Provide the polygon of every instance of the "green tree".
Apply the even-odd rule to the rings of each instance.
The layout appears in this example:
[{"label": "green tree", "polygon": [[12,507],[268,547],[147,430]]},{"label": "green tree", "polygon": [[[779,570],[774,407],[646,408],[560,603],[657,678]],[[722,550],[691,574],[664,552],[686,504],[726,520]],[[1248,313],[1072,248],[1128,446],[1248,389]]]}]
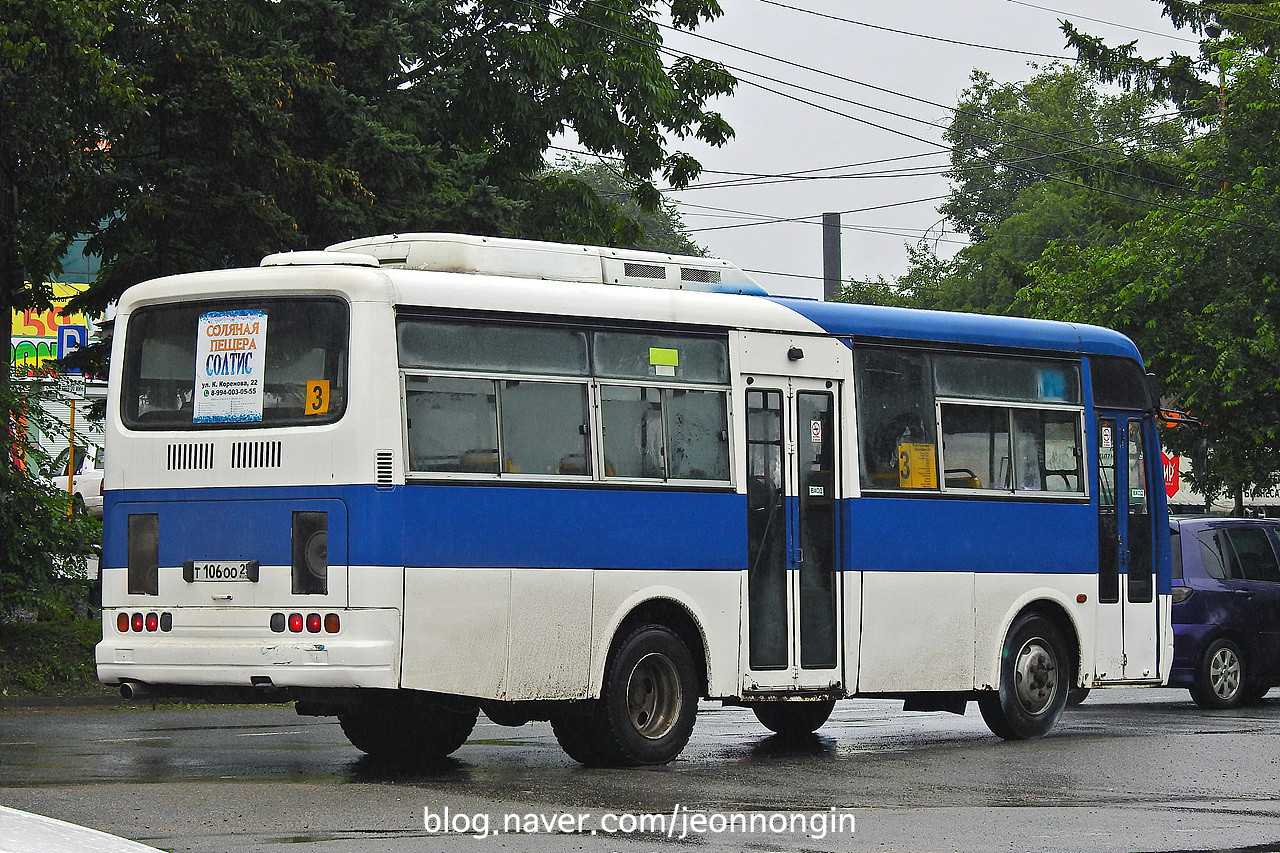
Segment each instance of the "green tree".
[{"label": "green tree", "polygon": [[[0,103],[5,104],[0,126],[0,318],[4,322],[3,345],[0,352],[0,386],[10,382],[10,312],[14,309],[48,309],[51,296],[46,283],[77,232],[89,228],[103,215],[102,202],[86,194],[98,175],[112,166],[110,142],[116,122],[138,96],[126,71],[99,47],[108,32],[107,14],[116,4],[93,0],[0,0]],[[0,454],[7,448],[7,431],[0,431]]]},{"label": "green tree", "polygon": [[962,95],[946,136],[952,147],[951,193],[939,210],[973,241],[944,264],[924,243],[911,251],[909,272],[898,284],[910,290],[918,306],[983,313],[1026,314],[1030,307],[1018,299],[1018,292],[1030,282],[1027,269],[1054,239],[1081,245],[1115,243],[1121,226],[1144,216],[1149,207],[1145,202],[1182,189],[1185,182],[1173,167],[1174,156],[1181,150],[1185,133],[1181,118],[1156,119],[1159,103],[1146,93],[1103,94],[1098,79],[1086,70],[1057,63],[1040,70],[1028,82],[999,84],[986,72],[974,71],[971,86]]},{"label": "green tree", "polygon": [[[1280,298],[1276,295],[1280,272],[1280,195],[1280,70],[1274,57],[1280,45],[1280,4],[1189,4],[1159,0],[1166,13],[1178,25],[1209,35],[1198,58],[1175,56],[1162,62],[1135,58],[1131,46],[1108,50],[1098,41],[1066,28],[1084,58],[1109,80],[1171,98],[1178,107],[1199,117],[1206,130],[1190,149],[1184,165],[1196,195],[1156,209],[1126,229],[1120,244],[1104,247],[1053,246],[1033,269],[1034,285],[1025,292],[1041,313],[1114,325],[1132,336],[1162,379],[1164,394],[1202,419],[1212,449],[1209,469],[1197,471],[1192,483],[1209,497],[1227,491],[1239,500],[1244,493],[1280,484]],[[1192,435],[1175,431],[1167,437],[1174,449],[1185,449]]]},{"label": "green tree", "polygon": [[[581,239],[615,232],[617,212],[586,185],[545,171],[544,154],[554,137],[568,130],[592,153],[618,158],[619,168],[640,204],[658,209],[657,175],[673,186],[686,186],[701,167],[669,142],[689,137],[721,145],[733,131],[706,103],[732,90],[734,80],[717,64],[683,58],[663,64],[655,0],[571,0],[551,6],[525,0],[286,0],[269,4],[250,0],[148,1],[143,16],[123,8],[114,19],[108,47],[121,62],[145,72],[141,85],[153,106],[129,122],[115,156],[121,166],[110,178],[120,211],[89,242],[103,262],[98,282],[77,304],[100,308],[137,280],[174,272],[252,263],[268,251],[316,246],[369,233],[441,230],[548,239]],[[662,6],[676,27],[690,29],[721,14],[715,0],[678,0]]]},{"label": "green tree", "polygon": [[613,163],[600,160],[589,161],[576,157],[562,160],[537,177],[543,183],[562,182],[578,189],[583,201],[570,215],[577,212],[577,217],[568,221],[568,231],[577,241],[681,255],[706,256],[706,249],[692,240],[674,202],[662,195],[656,209],[643,207],[637,199],[638,182]]},{"label": "green tree", "polygon": [[58,395],[53,382],[32,377],[0,387],[0,405],[14,416],[4,457],[0,457],[0,551],[0,620],[19,609],[44,616],[67,613],[75,600],[83,601],[88,588],[75,564],[83,565],[84,554],[101,543],[101,524],[84,513],[70,514],[67,493],[38,475],[48,470],[50,460],[31,436],[36,430],[48,435],[65,435],[65,426],[49,414],[44,404]]}]

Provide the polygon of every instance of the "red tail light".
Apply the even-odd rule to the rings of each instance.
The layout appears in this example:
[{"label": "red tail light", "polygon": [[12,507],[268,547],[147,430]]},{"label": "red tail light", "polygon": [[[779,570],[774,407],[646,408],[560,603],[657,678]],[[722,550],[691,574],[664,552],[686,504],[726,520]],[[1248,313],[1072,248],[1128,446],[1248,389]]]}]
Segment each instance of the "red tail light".
[{"label": "red tail light", "polygon": [[140,632],[144,630],[144,616],[140,613],[136,613],[132,615],[131,627],[133,631]]},{"label": "red tail light", "polygon": [[321,631],[322,625],[321,615],[313,613],[308,615],[306,618],[306,628],[308,632],[317,633]]},{"label": "red tail light", "polygon": [[145,629],[149,632],[154,632],[158,630],[159,624],[159,619],[157,613],[147,613],[145,619]]},{"label": "red tail light", "polygon": [[289,615],[288,620],[288,626],[290,631],[296,633],[302,632],[304,627],[304,620],[301,614],[294,613]]}]

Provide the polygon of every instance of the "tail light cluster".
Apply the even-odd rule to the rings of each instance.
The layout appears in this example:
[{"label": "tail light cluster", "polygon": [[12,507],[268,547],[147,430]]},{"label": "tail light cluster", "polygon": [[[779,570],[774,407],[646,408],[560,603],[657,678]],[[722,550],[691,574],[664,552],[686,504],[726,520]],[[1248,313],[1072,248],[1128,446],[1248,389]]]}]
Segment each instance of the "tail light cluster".
[{"label": "tail light cluster", "polygon": [[120,612],[117,616],[117,628],[120,633],[137,632],[170,632],[172,628],[172,614],[167,612],[158,613],[132,613]]},{"label": "tail light cluster", "polygon": [[273,613],[270,618],[270,627],[273,632],[280,633],[287,631],[294,633],[322,633],[338,633],[341,628],[340,616],[334,612],[322,615],[318,613],[311,613],[304,615],[300,613]]}]

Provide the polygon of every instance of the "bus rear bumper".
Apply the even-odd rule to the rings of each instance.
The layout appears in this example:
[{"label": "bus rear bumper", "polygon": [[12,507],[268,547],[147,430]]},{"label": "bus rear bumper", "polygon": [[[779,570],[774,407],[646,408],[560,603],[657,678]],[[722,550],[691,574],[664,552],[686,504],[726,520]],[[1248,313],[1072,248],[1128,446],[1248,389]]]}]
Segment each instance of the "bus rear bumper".
[{"label": "bus rear bumper", "polygon": [[98,678],[104,684],[174,685],[232,687],[348,687],[398,688],[400,663],[400,613],[395,609],[340,610],[341,629],[336,633],[274,632],[268,627],[271,611],[257,609],[177,608],[170,610],[174,624],[170,631],[120,632],[117,625],[118,610],[103,610],[103,639],[96,647]]}]

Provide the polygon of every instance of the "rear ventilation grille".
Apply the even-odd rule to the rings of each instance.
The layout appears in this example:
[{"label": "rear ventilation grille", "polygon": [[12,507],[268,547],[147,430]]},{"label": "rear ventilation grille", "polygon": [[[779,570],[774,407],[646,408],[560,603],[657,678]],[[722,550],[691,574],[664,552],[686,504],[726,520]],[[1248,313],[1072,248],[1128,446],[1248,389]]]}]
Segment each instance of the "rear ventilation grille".
[{"label": "rear ventilation grille", "polygon": [[170,444],[167,449],[167,469],[171,471],[188,470],[210,470],[214,468],[214,443],[201,443]]},{"label": "rear ventilation grille", "polygon": [[660,280],[666,280],[666,268],[662,265],[628,262],[624,264],[624,275],[627,277]]},{"label": "rear ventilation grille", "polygon": [[719,284],[721,281],[721,270],[681,267],[681,280],[687,282],[691,282],[713,284]]},{"label": "rear ventilation grille", "polygon": [[379,487],[389,487],[394,485],[394,458],[392,450],[380,450],[376,452],[376,482]]},{"label": "rear ventilation grille", "polygon": [[235,469],[248,469],[277,468],[281,467],[281,441],[241,441],[232,443],[231,450],[231,459],[230,468]]}]

